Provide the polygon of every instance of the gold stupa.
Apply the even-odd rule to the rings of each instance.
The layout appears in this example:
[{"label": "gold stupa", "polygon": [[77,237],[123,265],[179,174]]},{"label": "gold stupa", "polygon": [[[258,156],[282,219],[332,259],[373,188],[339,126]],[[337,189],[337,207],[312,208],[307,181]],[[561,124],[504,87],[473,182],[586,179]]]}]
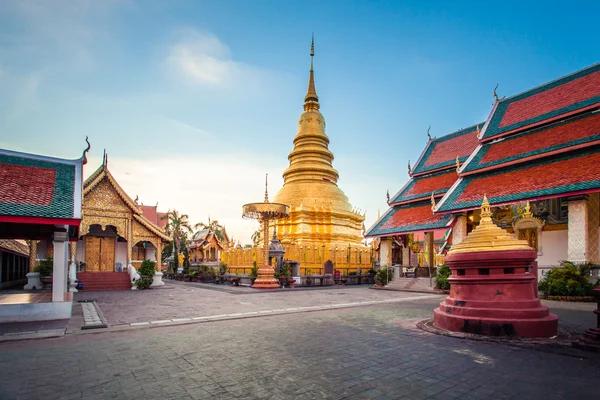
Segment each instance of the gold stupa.
[{"label": "gold stupa", "polygon": [[308,88],[304,104],[304,111],[299,118],[298,132],[293,141],[294,147],[288,157],[290,164],[283,174],[284,182],[283,188],[275,195],[274,201],[289,205],[291,209],[290,216],[286,219],[277,221],[277,235],[283,244],[340,246],[359,245],[363,239],[361,230],[365,216],[352,208],[347,197],[337,185],[339,174],[332,166],[333,154],[328,148],[329,139],[325,132],[325,119],[319,110],[320,106],[315,88],[313,64],[314,52],[314,39],[313,39],[310,52],[311,60]]},{"label": "gold stupa", "polygon": [[481,208],[481,217],[479,225],[460,243],[452,246],[448,254],[453,254],[475,252],[495,251],[518,250],[533,250],[528,244],[527,240],[521,240],[517,239],[511,234],[494,224],[492,217],[491,208],[485,193]]}]

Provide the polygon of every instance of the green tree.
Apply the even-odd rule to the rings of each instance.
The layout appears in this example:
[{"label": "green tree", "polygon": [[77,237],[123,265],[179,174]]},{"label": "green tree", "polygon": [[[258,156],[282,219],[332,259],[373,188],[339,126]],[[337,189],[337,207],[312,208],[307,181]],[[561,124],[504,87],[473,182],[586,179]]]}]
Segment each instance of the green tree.
[{"label": "green tree", "polygon": [[260,240],[261,234],[262,233],[258,230],[252,234],[251,239],[252,240],[254,245],[257,246],[258,246]]},{"label": "green tree", "polygon": [[[193,232],[189,222],[189,216],[186,214],[181,214],[176,210],[170,210],[160,219],[167,220],[165,228],[166,233],[173,239],[173,244],[171,248],[175,257],[176,268],[179,268],[179,253],[182,252],[182,245],[186,247],[184,254],[187,254],[187,235]],[[165,250],[168,248],[165,245]]]},{"label": "green tree", "polygon": [[211,221],[211,220],[209,216],[208,223],[202,222],[198,223],[193,227],[196,229],[201,230],[206,229],[211,232],[215,233],[219,241],[225,240],[224,239],[224,227],[216,220]]}]

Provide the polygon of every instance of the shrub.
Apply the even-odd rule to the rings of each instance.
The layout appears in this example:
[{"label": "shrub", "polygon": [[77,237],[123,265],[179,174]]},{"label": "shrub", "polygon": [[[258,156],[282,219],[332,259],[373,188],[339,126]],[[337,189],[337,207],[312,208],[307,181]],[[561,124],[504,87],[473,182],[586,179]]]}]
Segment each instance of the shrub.
[{"label": "shrub", "polygon": [[560,261],[560,267],[549,270],[545,275],[543,279],[539,281],[539,289],[547,295],[554,296],[590,296],[594,286],[588,278],[589,272],[593,267],[589,264],[577,264],[567,261]]},{"label": "shrub", "polygon": [[40,276],[51,276],[53,273],[53,259],[51,258],[47,258],[45,259],[40,261],[38,267],[36,268],[36,272],[40,272]]},{"label": "shrub", "polygon": [[144,260],[141,264],[140,269],[139,267],[138,273],[142,276],[154,276],[155,272],[155,262],[150,260]]},{"label": "shrub", "polygon": [[451,271],[449,267],[445,264],[444,264],[438,268],[436,274],[435,281],[436,279],[436,287],[439,289],[445,290],[449,290],[450,288],[450,283],[448,282],[448,278],[451,274]]},{"label": "shrub", "polygon": [[258,276],[258,270],[259,268],[256,262],[256,261],[253,262],[253,266],[251,269],[250,273],[250,277],[256,279]]},{"label": "shrub", "polygon": [[388,268],[386,267],[382,267],[378,269],[377,268],[376,273],[374,279],[375,283],[379,284],[380,285],[384,285],[388,283],[390,274]]},{"label": "shrub", "polygon": [[221,275],[224,275],[227,271],[227,264],[221,262],[219,266],[219,271]]},{"label": "shrub", "polygon": [[291,277],[291,273],[290,268],[288,263],[284,263],[281,267],[276,277],[278,278],[281,277],[287,278]]},{"label": "shrub", "polygon": [[150,278],[141,278],[136,280],[135,279],[134,283],[138,289],[138,290],[142,290],[147,289],[149,288],[152,282],[152,279]]}]

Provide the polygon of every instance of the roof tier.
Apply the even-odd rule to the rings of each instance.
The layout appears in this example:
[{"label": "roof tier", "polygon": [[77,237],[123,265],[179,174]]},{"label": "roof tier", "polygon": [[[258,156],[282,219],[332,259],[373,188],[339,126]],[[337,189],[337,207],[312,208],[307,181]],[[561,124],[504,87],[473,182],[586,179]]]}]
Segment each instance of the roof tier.
[{"label": "roof tier", "polygon": [[430,141],[421,155],[410,174],[415,176],[433,172],[455,166],[457,155],[460,162],[464,162],[475,149],[478,145],[477,132],[477,126],[484,125],[482,123],[458,131]]},{"label": "roof tier", "polygon": [[600,163],[600,145],[585,150],[575,151],[549,159],[538,159],[527,163],[467,176],[461,177],[436,208],[436,212],[445,212],[466,210],[478,208],[482,197],[487,194],[490,204],[494,206],[539,199],[600,191],[600,169],[591,167]]},{"label": "roof tier", "polygon": [[414,177],[395,195],[390,204],[395,205],[427,199],[431,197],[432,193],[436,196],[443,195],[453,184],[457,178],[456,170],[452,169],[450,170],[427,175]]},{"label": "roof tier", "polygon": [[399,206],[395,206],[389,209],[386,213],[369,231],[366,236],[372,237],[375,236],[386,236],[394,234],[403,234],[427,230],[440,229],[448,227],[454,219],[452,215],[448,214],[433,214],[432,208],[430,202],[422,202]]},{"label": "roof tier", "polygon": [[600,63],[580,71],[506,99],[501,100],[495,104],[487,124],[483,132],[481,139],[485,141],[553,121],[575,113],[582,112],[587,109],[600,107]]},{"label": "roof tier", "polygon": [[4,150],[0,150],[0,221],[11,222],[31,222],[40,223],[37,219],[51,219],[58,223],[73,225],[78,225],[81,218],[81,210],[82,172],[83,159],[71,160],[66,160]]},{"label": "roof tier", "polygon": [[553,124],[534,129],[516,136],[512,136],[500,141],[484,144],[461,171],[461,175],[475,172],[482,169],[497,168],[508,163],[512,164],[529,161],[533,158],[537,158],[573,150],[574,147],[588,146],[600,141],[600,113],[588,112]]}]

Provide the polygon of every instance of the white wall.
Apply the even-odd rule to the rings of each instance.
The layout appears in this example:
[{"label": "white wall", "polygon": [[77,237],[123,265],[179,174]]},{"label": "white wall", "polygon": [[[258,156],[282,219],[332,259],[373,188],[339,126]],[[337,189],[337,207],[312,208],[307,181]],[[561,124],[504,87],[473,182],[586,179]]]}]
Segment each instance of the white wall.
[{"label": "white wall", "polygon": [[149,260],[156,261],[156,249],[153,245],[149,244],[147,244],[147,246],[145,250],[145,259]]},{"label": "white wall", "polygon": [[116,243],[115,252],[115,266],[117,262],[118,263],[121,263],[121,267],[123,268],[123,271],[125,271],[127,266],[127,247],[128,243],[126,242],[121,242],[117,241]]},{"label": "white wall", "polygon": [[558,231],[542,231],[542,255],[538,257],[538,278],[541,279],[543,272],[548,270],[552,266],[558,266],[560,261],[568,259],[568,230],[560,230]]},{"label": "white wall", "polygon": [[76,248],[76,252],[75,257],[78,262],[83,261],[85,261],[85,244],[83,239],[77,242]]}]

